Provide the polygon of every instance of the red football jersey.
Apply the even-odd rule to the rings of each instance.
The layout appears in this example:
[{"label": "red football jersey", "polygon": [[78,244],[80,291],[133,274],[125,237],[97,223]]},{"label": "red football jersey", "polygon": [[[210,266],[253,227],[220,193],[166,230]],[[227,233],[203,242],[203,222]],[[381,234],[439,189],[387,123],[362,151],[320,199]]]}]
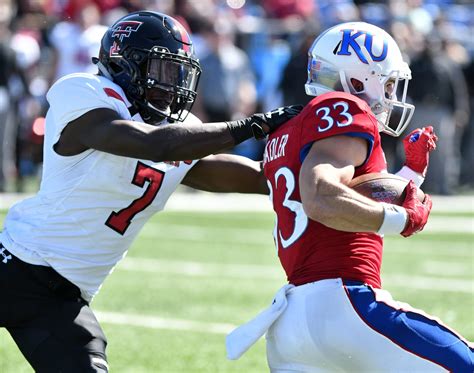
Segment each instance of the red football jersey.
[{"label": "red football jersey", "polygon": [[366,161],[356,169],[355,176],[373,172],[381,172],[386,170],[386,163],[380,140],[377,121],[366,102],[352,95],[342,92],[331,92],[316,97],[305,107],[301,113],[270,135],[264,152],[264,172],[269,184],[273,207],[277,217],[274,234],[280,260],[290,283],[298,285],[318,280],[337,277],[361,281],[378,288],[381,286],[380,271],[383,239],[375,233],[358,233],[344,232],[329,228],[308,218],[303,211],[299,190],[299,176],[301,165],[311,146],[315,141],[335,135],[344,135],[365,138],[369,144]]}]

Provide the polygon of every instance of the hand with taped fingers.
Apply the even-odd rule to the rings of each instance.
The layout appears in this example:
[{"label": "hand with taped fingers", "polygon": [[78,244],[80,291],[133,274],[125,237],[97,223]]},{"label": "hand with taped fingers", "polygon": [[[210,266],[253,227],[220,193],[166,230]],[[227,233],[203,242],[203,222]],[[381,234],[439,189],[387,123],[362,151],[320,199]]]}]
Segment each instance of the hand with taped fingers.
[{"label": "hand with taped fingers", "polygon": [[406,196],[402,205],[405,209],[407,214],[407,221],[404,229],[401,233],[402,236],[407,237],[419,232],[423,229],[427,222],[432,206],[432,198],[426,193],[423,202],[420,202],[417,196],[417,188],[413,181],[410,181],[406,187]]},{"label": "hand with taped fingers", "polygon": [[436,149],[436,142],[438,139],[431,125],[426,127],[420,128],[414,130],[404,138],[403,143],[405,151],[406,160],[405,161],[405,165],[414,171],[419,173],[424,177],[425,177],[429,163],[429,153]]}]

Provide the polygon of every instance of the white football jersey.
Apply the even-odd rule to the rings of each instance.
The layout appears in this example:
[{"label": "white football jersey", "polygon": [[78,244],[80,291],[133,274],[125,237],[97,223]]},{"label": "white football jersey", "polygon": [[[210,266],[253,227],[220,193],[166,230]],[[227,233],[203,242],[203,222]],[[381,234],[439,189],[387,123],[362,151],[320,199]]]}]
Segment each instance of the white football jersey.
[{"label": "white football jersey", "polygon": [[[47,95],[50,107],[46,117],[43,178],[37,195],[14,205],[8,212],[0,238],[0,242],[13,254],[24,261],[33,264],[50,266],[80,288],[84,298],[90,301],[120,259],[124,257],[130,245],[147,220],[155,213],[163,209],[170,196],[196,161],[182,162],[174,165],[124,157],[90,149],[73,156],[60,156],[53,148],[66,124],[95,108],[108,108],[118,112],[123,119],[132,119],[128,110],[129,103],[122,89],[107,78],[89,74],[80,73],[69,75],[59,80],[52,86]],[[186,122],[200,120],[189,114]],[[133,119],[142,121],[138,114]]]}]

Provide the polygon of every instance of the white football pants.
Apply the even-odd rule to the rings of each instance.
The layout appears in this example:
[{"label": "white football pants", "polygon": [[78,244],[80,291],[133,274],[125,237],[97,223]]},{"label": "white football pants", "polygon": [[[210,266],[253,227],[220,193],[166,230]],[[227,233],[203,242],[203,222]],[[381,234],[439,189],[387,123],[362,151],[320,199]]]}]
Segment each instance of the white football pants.
[{"label": "white football pants", "polygon": [[404,303],[395,302],[387,291],[373,288],[357,282],[349,282],[338,279],[327,279],[292,288],[287,293],[288,306],[267,332],[267,357],[271,372],[275,373],[292,372],[468,372],[474,372],[474,359],[473,346],[438,321],[418,310],[414,310]]}]

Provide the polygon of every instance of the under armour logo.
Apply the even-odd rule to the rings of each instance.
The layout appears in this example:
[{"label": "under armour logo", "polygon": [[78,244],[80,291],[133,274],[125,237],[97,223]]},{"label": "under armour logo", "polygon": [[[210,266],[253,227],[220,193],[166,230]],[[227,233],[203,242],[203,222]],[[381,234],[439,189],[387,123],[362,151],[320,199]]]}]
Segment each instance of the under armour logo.
[{"label": "under armour logo", "polygon": [[5,250],[6,249],[2,247],[0,251],[0,253],[3,257],[2,263],[3,262],[5,265],[10,259],[11,261],[12,257],[9,253],[7,256],[4,252]]},{"label": "under armour logo", "polygon": [[276,113],[274,114],[283,115],[285,112],[284,107],[280,107],[276,109],[270,114]]}]

